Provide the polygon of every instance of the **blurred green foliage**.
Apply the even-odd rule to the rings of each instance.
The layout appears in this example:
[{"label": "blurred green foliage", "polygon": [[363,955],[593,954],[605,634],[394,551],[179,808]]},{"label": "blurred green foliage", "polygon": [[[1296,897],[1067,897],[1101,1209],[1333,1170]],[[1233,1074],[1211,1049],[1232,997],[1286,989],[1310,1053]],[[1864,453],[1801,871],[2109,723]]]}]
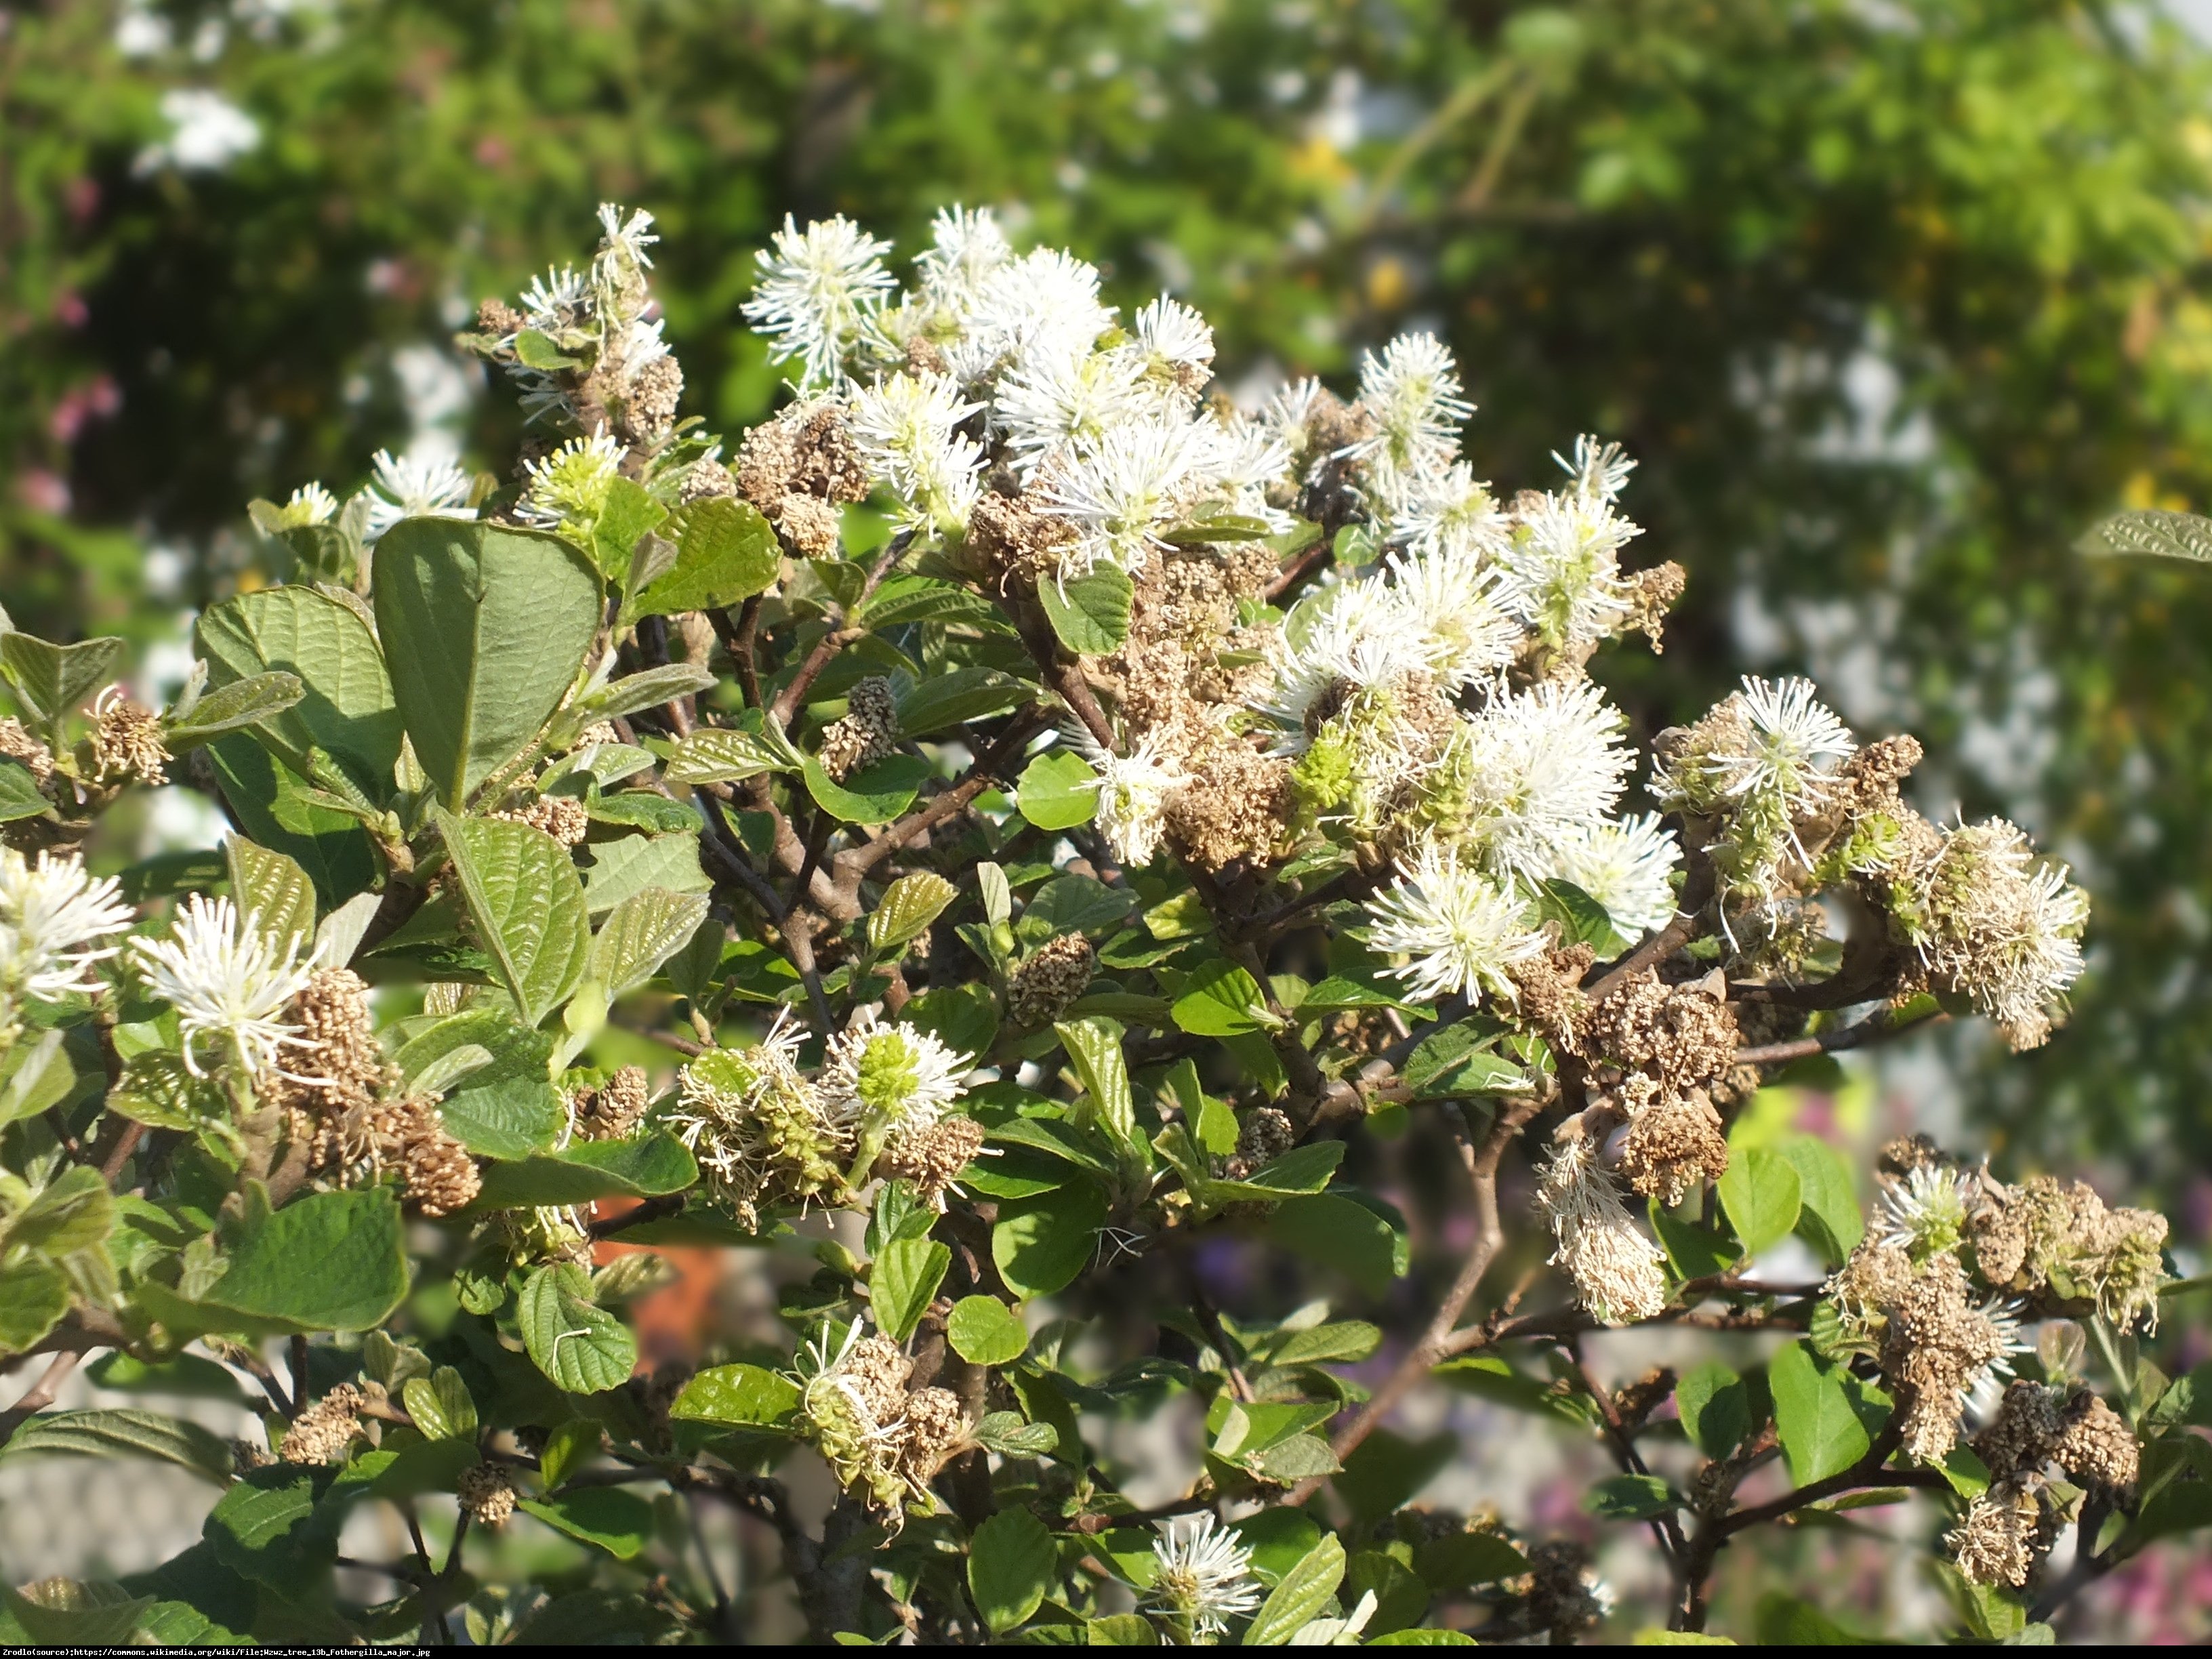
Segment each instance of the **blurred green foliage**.
[{"label": "blurred green foliage", "polygon": [[[1961,1047],[1958,1071],[2033,1153],[2081,1140],[2148,1173],[2212,1150],[2212,1027],[2202,1017],[2212,892],[2212,591],[2195,571],[2083,560],[2072,539],[2113,506],[2212,502],[2212,313],[2202,291],[2212,149],[2204,52],[2144,7],[2039,0],[1595,0],[1542,8],[1499,0],[975,0],[295,1],[111,8],[86,1],[0,14],[1,592],[25,626],[155,625],[135,549],[154,540],[191,549],[182,598],[201,599],[240,561],[242,503],[316,477],[344,487],[409,426],[398,353],[459,325],[479,294],[513,292],[609,198],[653,210],[670,234],[657,279],[697,412],[732,428],[769,407],[777,380],[737,315],[755,248],[783,216],[845,211],[910,245],[941,202],[996,203],[1032,234],[1107,263],[1124,304],[1169,285],[1215,320],[1228,380],[1261,363],[1342,377],[1362,347],[1409,325],[1447,332],[1480,404],[1473,443],[1489,476],[1526,477],[1578,429],[1621,438],[1643,461],[1626,506],[1692,577],[1663,660],[1609,670],[1645,731],[1693,715],[1747,666],[1812,665],[1862,729],[1911,726],[1963,763],[1921,781],[1925,808],[2011,811],[2078,867],[2100,904],[2077,1018],[2046,1051],[1997,1071]],[[165,155],[184,88],[216,89],[258,124],[258,143],[219,168]],[[471,449],[501,453],[511,404],[476,402]]]}]

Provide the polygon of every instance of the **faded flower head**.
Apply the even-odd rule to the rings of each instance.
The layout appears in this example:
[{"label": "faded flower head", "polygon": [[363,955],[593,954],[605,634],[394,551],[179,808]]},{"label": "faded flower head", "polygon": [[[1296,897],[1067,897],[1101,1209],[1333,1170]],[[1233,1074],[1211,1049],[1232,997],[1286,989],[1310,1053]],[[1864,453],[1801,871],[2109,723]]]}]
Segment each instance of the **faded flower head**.
[{"label": "faded flower head", "polygon": [[265,934],[252,912],[241,917],[229,899],[193,895],[176,915],[169,939],[135,939],[130,941],[134,960],[155,994],[177,1008],[185,1064],[195,1075],[204,1075],[197,1046],[204,1039],[219,1040],[249,1073],[284,1070],[279,1064],[282,1048],[313,1046],[283,1018],[287,1005],[311,981],[315,964],[312,945],[297,935],[278,944]]},{"label": "faded flower head", "polygon": [[1664,1255],[1632,1224],[1616,1184],[1598,1163],[1595,1151],[1574,1119],[1554,1138],[1553,1151],[1540,1172],[1536,1201],[1554,1234],[1557,1248],[1551,1260],[1574,1282],[1581,1305],[1603,1325],[1623,1325],[1655,1316],[1667,1304]]},{"label": "faded flower head", "polygon": [[843,1192],[843,1163],[852,1152],[852,1134],[819,1090],[797,1066],[797,1052],[804,1034],[781,1013],[763,1042],[747,1048],[713,1048],[684,1066],[678,1102],[665,1112],[668,1125],[694,1153],[714,1188],[749,1225],[757,1224],[762,1208],[788,1204],[803,1206],[835,1198]]},{"label": "faded flower head", "polygon": [[1252,1572],[1250,1552],[1208,1511],[1158,1523],[1162,1536],[1152,1546],[1158,1571],[1147,1599],[1152,1607],[1194,1637],[1218,1636],[1227,1630],[1230,1621],[1256,1611],[1261,1600],[1261,1586]]}]

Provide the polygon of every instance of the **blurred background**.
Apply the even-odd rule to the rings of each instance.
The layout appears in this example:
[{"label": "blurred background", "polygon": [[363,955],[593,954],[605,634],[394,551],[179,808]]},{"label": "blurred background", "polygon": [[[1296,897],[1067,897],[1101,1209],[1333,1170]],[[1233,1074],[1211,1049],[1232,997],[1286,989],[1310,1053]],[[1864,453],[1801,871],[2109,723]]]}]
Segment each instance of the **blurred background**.
[{"label": "blurred background", "polygon": [[[940,204],[993,204],[1021,238],[1064,244],[1103,264],[1121,304],[1171,290],[1214,322],[1227,388],[1310,372],[1347,386],[1361,350],[1409,327],[1449,338],[1480,407],[1468,439],[1478,471],[1507,490],[1541,480],[1578,431],[1620,439],[1641,462],[1625,506],[1692,578],[1662,658],[1625,652],[1600,667],[1648,734],[1699,712],[1744,672],[1808,672],[1863,734],[1910,728],[1929,743],[1917,802],[1931,814],[2009,815],[2074,867],[2098,904],[2074,1019],[2045,1050],[2015,1060],[1978,1024],[1861,1074],[1859,1122],[1917,1121],[2020,1176],[2086,1168],[2110,1195],[2164,1204],[2187,1252],[2211,1231],[2212,570],[2082,556],[2080,533],[2119,507],[2212,507],[2212,7],[2024,0],[246,0],[0,4],[0,600],[25,629],[173,641],[181,612],[253,575],[244,503],[314,478],[349,489],[381,444],[499,464],[517,435],[513,402],[443,343],[481,298],[588,251],[599,200],[650,209],[660,222],[655,283],[689,380],[686,410],[734,431],[773,406],[780,379],[738,317],[757,248],[783,217],[845,213],[914,248]],[[2144,1589],[2145,1625],[2112,1631],[2150,1635],[2173,1594]]]}]

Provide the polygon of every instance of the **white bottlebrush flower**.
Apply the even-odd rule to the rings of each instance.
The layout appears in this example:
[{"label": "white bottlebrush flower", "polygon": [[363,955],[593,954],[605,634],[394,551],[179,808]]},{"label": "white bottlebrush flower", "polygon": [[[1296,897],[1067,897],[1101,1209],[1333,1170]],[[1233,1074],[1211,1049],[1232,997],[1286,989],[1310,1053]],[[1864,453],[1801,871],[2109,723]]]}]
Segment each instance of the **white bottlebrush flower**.
[{"label": "white bottlebrush flower", "polygon": [[1149,864],[1157,853],[1164,828],[1164,807],[1167,797],[1188,781],[1186,773],[1161,758],[1155,738],[1149,732],[1139,740],[1128,756],[1116,755],[1097,742],[1087,731],[1078,729],[1068,733],[1069,740],[1097,775],[1097,807],[1095,823],[1115,857],[1130,868]]},{"label": "white bottlebrush flower", "polygon": [[78,855],[41,852],[34,862],[14,848],[0,848],[0,1034],[11,1026],[20,999],[27,996],[49,1002],[101,989],[92,965],[116,955],[121,946],[107,942],[131,923],[134,912],[121,900],[117,879],[89,878]]},{"label": "white bottlebrush flower", "polygon": [[1376,436],[1353,447],[1352,453],[1364,458],[1378,480],[1444,470],[1456,455],[1461,425],[1473,412],[1474,405],[1464,399],[1455,360],[1448,349],[1431,333],[1403,334],[1389,343],[1379,356],[1370,352],[1362,356],[1360,401],[1376,422]]},{"label": "white bottlebrush flower", "polygon": [[1742,682],[1743,710],[1750,736],[1742,750],[1711,754],[1705,764],[1723,795],[1774,805],[1793,818],[1823,803],[1837,768],[1856,751],[1856,742],[1838,716],[1816,699],[1814,685],[1800,677],[1776,682],[1747,676]]},{"label": "white bottlebrush flower", "polygon": [[1551,873],[1559,848],[1602,824],[1614,810],[1635,757],[1620,741],[1626,718],[1587,680],[1567,685],[1547,682],[1531,690],[1494,696],[1480,714],[1466,722],[1440,762],[1435,788],[1454,818],[1456,837],[1494,871],[1539,878]]},{"label": "white bottlebrush flower", "polygon": [[1580,1126],[1571,1119],[1538,1175],[1537,1203],[1553,1232],[1557,1247],[1551,1259],[1575,1284],[1580,1305],[1603,1325],[1620,1326],[1653,1317],[1664,1310],[1667,1296],[1663,1253],[1633,1224],[1615,1181],[1600,1164],[1588,1138],[1565,1133]]},{"label": "white bottlebrush flower", "polygon": [[994,267],[975,289],[962,337],[944,349],[951,371],[965,384],[972,384],[1000,368],[1018,366],[1044,356],[1076,356],[1088,353],[1113,322],[1114,311],[1098,300],[1099,274],[1097,268],[1060,249],[1038,249]]},{"label": "white bottlebrush flower", "polygon": [[1545,495],[1516,514],[1513,532],[1497,556],[1502,577],[1501,599],[1505,606],[1554,648],[1590,645],[1614,633],[1634,613],[1634,590],[1620,574],[1619,551],[1641,528],[1614,513],[1607,496],[1571,493]]},{"label": "white bottlebrush flower", "polygon": [[973,1065],[971,1057],[956,1053],[929,1032],[866,1017],[830,1040],[817,1082],[830,1112],[839,1120],[863,1127],[861,1131],[929,1128],[963,1092],[963,1079]]},{"label": "white bottlebrush flower", "polygon": [[204,1075],[196,1046],[204,1038],[225,1042],[249,1072],[278,1071],[282,1048],[315,1046],[282,1018],[286,1006],[307,984],[315,969],[312,942],[296,935],[278,945],[261,933],[252,913],[241,918],[230,899],[194,895],[176,915],[170,939],[133,939],[130,943],[137,964],[155,996],[174,1006],[179,1015],[184,1060],[194,1075]]},{"label": "white bottlebrush flower", "polygon": [[459,465],[405,455],[395,457],[389,450],[379,450],[374,459],[374,475],[368,492],[367,539],[375,540],[404,519],[420,515],[472,520],[477,514],[468,504],[472,490],[472,479]]},{"label": "white bottlebrush flower", "polygon": [[1604,908],[1617,931],[1631,939],[1665,927],[1676,915],[1675,896],[1668,878],[1680,864],[1680,850],[1673,832],[1662,829],[1658,813],[1648,813],[1639,817],[1603,823],[1562,841],[1551,875],[1579,887]]},{"label": "white bottlebrush flower", "polygon": [[957,317],[963,315],[986,278],[1013,258],[1012,249],[991,209],[969,210],[957,204],[939,210],[933,223],[933,246],[917,257],[915,268],[922,300]]},{"label": "white bottlebrush flower", "polygon": [[1543,935],[1527,926],[1524,903],[1516,894],[1479,869],[1462,865],[1455,851],[1428,843],[1410,863],[1402,861],[1393,885],[1370,902],[1370,941],[1376,950],[1410,959],[1389,971],[1407,981],[1414,998],[1431,1004],[1455,994],[1474,1000],[1486,993],[1510,1003],[1516,997],[1508,969],[1544,949]]},{"label": "white bottlebrush flower", "polygon": [[1250,1552],[1208,1511],[1158,1523],[1162,1535],[1153,1547],[1158,1569],[1147,1600],[1159,1612],[1195,1637],[1217,1636],[1225,1632],[1231,1621],[1258,1610],[1263,1589],[1252,1572]]},{"label": "white bottlebrush flower", "polygon": [[167,139],[147,147],[137,156],[132,171],[142,176],[171,167],[181,172],[217,172],[257,148],[261,139],[261,126],[252,117],[214,90],[198,88],[174,88],[162,94],[159,106],[160,113],[173,127]]},{"label": "white bottlebrush flower", "polygon": [[1964,1234],[1967,1216],[1964,1188],[1957,1171],[1947,1165],[1924,1164],[1911,1170],[1902,1180],[1884,1186],[1881,1194],[1880,1237],[1881,1243],[1908,1250],[1917,1261],[1955,1249]]},{"label": "white bottlebrush flower", "polygon": [[588,313],[591,289],[587,277],[572,265],[550,266],[543,276],[534,278],[520,295],[521,309],[529,325],[544,331],[556,331],[580,325]]},{"label": "white bottlebrush flower", "polygon": [[1268,492],[1293,483],[1291,452],[1274,430],[1264,422],[1232,413],[1223,420],[1215,446],[1214,466],[1218,485],[1229,512],[1261,520],[1277,533],[1291,529],[1296,522],[1292,516],[1271,504]]},{"label": "white bottlebrush flower", "polygon": [[1102,561],[1133,573],[1142,568],[1160,531],[1178,520],[1212,483],[1216,443],[1204,423],[1153,416],[1112,426],[1097,442],[1066,451],[1041,473],[1046,512],[1069,520],[1081,538],[1063,556],[1062,575],[1083,574]]},{"label": "white bottlebrush flower", "polygon": [[891,245],[870,236],[842,216],[811,222],[802,232],[788,214],[784,227],[756,257],[760,273],[753,295],[740,309],[757,331],[769,340],[773,361],[799,360],[802,385],[816,388],[838,380],[842,356],[893,283],[881,260]]},{"label": "white bottlebrush flower", "polygon": [[517,507],[518,516],[532,525],[550,528],[596,520],[605,508],[609,493],[618,475],[624,448],[603,429],[587,437],[574,437],[550,454],[526,464],[528,483]]},{"label": "white bottlebrush flower", "polygon": [[1212,331],[1198,311],[1164,295],[1139,310],[1133,320],[1133,339],[1119,351],[1133,362],[1140,377],[1148,384],[1182,402],[1195,397],[1211,378],[1215,346]]},{"label": "white bottlebrush flower", "polygon": [[660,240],[651,229],[655,219],[650,212],[641,210],[626,212],[618,204],[601,203],[597,210],[604,236],[602,255],[622,260],[635,267],[651,268],[653,261],[645,250]]},{"label": "white bottlebrush flower", "polygon": [[1390,604],[1379,625],[1407,629],[1418,638],[1428,669],[1443,688],[1451,691],[1495,674],[1515,659],[1522,639],[1520,629],[1497,602],[1495,576],[1480,550],[1462,544],[1419,554],[1395,553],[1386,563]]},{"label": "white bottlebrush flower", "polygon": [[295,489],[280,513],[285,528],[319,526],[328,522],[337,514],[338,504],[334,495],[318,480]]},{"label": "white bottlebrush flower", "polygon": [[1382,523],[1388,538],[1418,556],[1444,554],[1491,560],[1503,553],[1510,541],[1510,521],[1484,482],[1475,479],[1471,465],[1461,459],[1443,470],[1408,477],[1396,500],[1382,505]]},{"label": "white bottlebrush flower", "polygon": [[1405,625],[1388,586],[1373,580],[1359,579],[1322,587],[1298,601],[1267,647],[1270,681],[1249,705],[1276,728],[1275,755],[1297,755],[1310,747],[1321,710],[1338,711],[1361,691],[1383,691],[1430,669],[1429,643],[1419,632]]},{"label": "white bottlebrush flower", "polygon": [[1145,413],[1148,402],[1139,389],[1140,366],[1121,352],[1096,352],[1084,355],[1033,354],[1001,379],[993,404],[993,425],[1005,434],[1006,447],[1025,479],[1050,455],[1063,449],[1096,447],[1115,428]]},{"label": "white bottlebrush flower", "polygon": [[963,400],[955,382],[941,375],[898,374],[854,394],[847,410],[848,427],[873,478],[888,488],[899,504],[899,521],[908,527],[963,526],[980,491],[981,447],[957,429],[960,422],[979,411],[981,406]]},{"label": "white bottlebrush flower", "polygon": [[1603,442],[1590,434],[1577,436],[1571,460],[1553,452],[1553,459],[1572,477],[1576,492],[1583,497],[1609,501],[1618,498],[1638,463],[1627,456],[1619,442]]}]

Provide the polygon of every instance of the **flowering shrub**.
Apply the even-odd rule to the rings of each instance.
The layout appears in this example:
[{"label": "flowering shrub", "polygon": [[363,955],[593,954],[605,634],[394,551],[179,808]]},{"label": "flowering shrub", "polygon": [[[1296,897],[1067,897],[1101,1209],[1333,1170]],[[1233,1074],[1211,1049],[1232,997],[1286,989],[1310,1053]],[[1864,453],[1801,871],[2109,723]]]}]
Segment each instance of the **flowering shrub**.
[{"label": "flowering shrub", "polygon": [[[1658,649],[1680,570],[1628,563],[1627,458],[1583,438],[1554,489],[1495,497],[1457,453],[1468,406],[1449,355],[1415,335],[1366,360],[1355,401],[1307,381],[1248,414],[1214,397],[1205,320],[1165,297],[1119,322],[1090,266],[1049,248],[1018,255],[988,214],[947,211],[902,290],[878,242],[842,219],[778,234],[745,309],[794,380],[794,400],[731,449],[679,414],[683,379],[652,309],[650,219],[607,208],[597,257],[484,307],[465,344],[512,375],[539,434],[506,483],[387,453],[347,501],[315,484],[252,511],[285,576],[206,611],[192,679],[159,715],[112,692],[122,645],[1,635],[0,917],[0,1352],[45,1367],[4,1420],[13,1449],[168,1457],[221,1486],[203,1543],[150,1574],[11,1593],[6,1617],[31,1641],[428,1638],[460,1613],[477,1642],[730,1638],[738,1610],[687,1507],[719,1503],[769,1531],[816,1638],[1358,1644],[1577,1634],[1609,1605],[1578,1545],[1412,1504],[1450,1447],[1401,1440],[1384,1420],[1431,1377],[1598,1436],[1621,1465],[1589,1507],[1652,1532],[1672,1571],[1671,1626],[1698,1630],[1717,1551],[1758,1524],[1927,1491],[1948,1516],[1930,1535],[1971,1633],[2002,1637],[2208,1507],[2196,1378],[2167,1384],[2133,1340],[2157,1323],[2166,1222],[2045,1176],[2014,1186],[1916,1137],[1884,1151],[1867,1214],[1840,1155],[1810,1136],[1732,1145],[1740,1108],[1778,1067],[1973,1013],[2032,1047],[2063,1016],[2087,902],[2010,823],[1935,824],[1900,796],[1918,744],[1856,741],[1803,681],[1759,681],[1650,745],[1653,814],[1624,810],[1640,760],[1590,665],[1628,635]],[[1316,1304],[1279,1322],[1217,1308],[1192,1249],[1231,1236],[1331,1265],[1377,1300],[1408,1267],[1403,1217],[1339,1177],[1365,1121],[1420,1120],[1460,1152],[1472,1243],[1423,1328],[1391,1343]],[[781,1290],[784,1343],[644,1368],[624,1308],[656,1283],[655,1258],[604,1243],[757,1243],[816,1264]],[[216,795],[235,826],[219,854],[91,876],[78,850],[124,792],[173,778]],[[234,1372],[266,1399],[266,1437],[233,1445],[152,1411],[47,1411],[70,1369],[93,1353],[100,1381],[156,1392]],[[1587,1333],[1647,1324],[1777,1333],[1744,1375],[1716,1362],[1607,1389],[1584,1363]],[[1140,1505],[1103,1425],[1188,1397],[1204,1436],[1170,1500]],[[1525,1157],[1556,1272],[1491,1293],[1507,1156]],[[480,1541],[523,1514],[598,1551],[605,1570],[526,1583]],[[347,1517],[386,1504],[405,1516],[412,1553],[338,1566]],[[813,1525],[785,1482],[825,1465],[837,1496]],[[1793,1236],[1827,1276],[1793,1285],[1760,1268]],[[613,1057],[652,1042],[675,1078]]]}]

